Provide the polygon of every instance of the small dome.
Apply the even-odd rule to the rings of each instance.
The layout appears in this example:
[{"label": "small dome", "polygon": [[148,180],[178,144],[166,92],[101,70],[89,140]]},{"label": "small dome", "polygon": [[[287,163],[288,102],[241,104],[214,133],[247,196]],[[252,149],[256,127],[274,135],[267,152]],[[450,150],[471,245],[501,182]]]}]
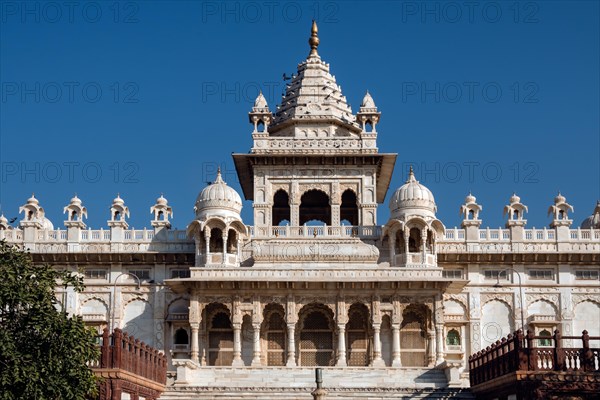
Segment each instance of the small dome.
[{"label": "small dome", "polygon": [[465,200],[465,204],[471,204],[476,203],[476,197],[469,193],[470,194],[466,196]]},{"label": "small dome", "polygon": [[3,212],[0,216],[0,225],[8,225],[8,219],[4,216]]},{"label": "small dome", "polygon": [[32,193],[32,196],[27,200],[27,204],[33,204],[37,205],[39,204],[39,200],[36,198],[35,197],[34,193]]},{"label": "small dome", "polygon": [[204,188],[197,197],[195,205],[196,214],[198,215],[203,211],[209,209],[218,209],[234,211],[235,213],[239,214],[242,208],[242,201],[240,195],[232,188],[227,185],[223,180],[219,169],[216,179],[213,183]]},{"label": "small dome", "polygon": [[360,107],[363,108],[376,108],[376,106],[372,97],[368,91],[367,91],[363,99]]},{"label": "small dome", "polygon": [[554,203],[557,204],[565,203],[566,202],[566,198],[564,196],[563,197],[559,191],[557,195],[554,199]]},{"label": "small dome", "polygon": [[389,207],[392,214],[401,210],[408,209],[424,209],[434,214],[437,210],[433,194],[427,187],[419,183],[415,178],[413,171],[411,166],[409,177],[405,184],[395,191],[390,201]]},{"label": "small dome", "polygon": [[120,205],[124,204],[124,201],[121,197],[120,199],[120,195],[119,193],[115,199],[113,199],[113,204],[120,204]]},{"label": "small dome", "polygon": [[510,198],[509,203],[510,201],[510,204],[520,203],[520,197],[515,194],[517,193],[513,193],[513,194]]},{"label": "small dome", "polygon": [[161,195],[158,199],[157,197],[156,204],[159,205],[167,205],[168,203],[167,199],[161,194]]},{"label": "small dome", "polygon": [[268,105],[266,100],[263,94],[262,95],[262,91],[260,91],[259,94],[255,100],[254,104],[254,108],[257,109],[264,109],[268,108]]},{"label": "small dome", "polygon": [[42,229],[47,230],[54,230],[54,228],[53,224],[48,218],[44,217],[41,220]]},{"label": "small dome", "polygon": [[585,229],[589,229],[591,228],[596,229],[600,229],[600,199],[597,203],[592,215],[588,217],[581,223],[580,228]]},{"label": "small dome", "polygon": [[74,205],[81,205],[82,202],[80,198],[78,198],[76,194],[75,194],[73,198],[71,198],[70,203]]}]

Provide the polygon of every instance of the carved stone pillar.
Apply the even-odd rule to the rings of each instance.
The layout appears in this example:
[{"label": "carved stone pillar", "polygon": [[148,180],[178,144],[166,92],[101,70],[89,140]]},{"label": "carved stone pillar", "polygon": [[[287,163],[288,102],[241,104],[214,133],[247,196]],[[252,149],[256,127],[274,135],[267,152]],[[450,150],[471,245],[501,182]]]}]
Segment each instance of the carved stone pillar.
[{"label": "carved stone pillar", "polygon": [[251,366],[261,366],[261,354],[260,331],[260,323],[252,323],[253,331],[253,358]]},{"label": "carved stone pillar", "polygon": [[192,323],[190,324],[191,328],[191,360],[197,363],[199,362],[199,344],[198,340],[199,328],[199,324],[197,323]]},{"label": "carved stone pillar", "polygon": [[[405,228],[404,231],[404,246],[405,250],[404,253],[407,254],[409,253],[409,238],[410,230],[407,228]],[[408,258],[407,259],[408,261]]]},{"label": "carved stone pillar", "polygon": [[393,335],[392,362],[392,367],[402,367],[401,360],[400,336],[400,323],[394,323],[392,327]]},{"label": "carved stone pillar", "polygon": [[225,264],[227,263],[227,249],[228,233],[229,232],[225,231],[222,236],[223,244],[223,256],[222,263]]},{"label": "carved stone pillar", "polygon": [[443,330],[443,324],[436,324],[435,326],[436,342],[436,362],[435,360],[436,365],[442,364],[444,362],[443,339],[444,339]]},{"label": "carved stone pillar", "polygon": [[346,355],[346,351],[345,328],[345,324],[341,323],[343,324],[338,324],[338,340],[337,361],[336,366],[347,366]]},{"label": "carved stone pillar", "polygon": [[427,358],[428,366],[433,366],[435,361],[435,345],[434,347],[435,339],[435,331],[433,330],[428,330],[427,333]]},{"label": "carved stone pillar", "polygon": [[295,327],[297,320],[296,310],[295,309],[296,305],[295,301],[294,296],[290,294],[286,299],[286,314],[287,336],[287,358],[286,367],[296,367],[295,341]]},{"label": "carved stone pillar", "polygon": [[380,333],[381,323],[373,323],[374,339],[374,356],[372,364],[373,367],[384,367],[385,363],[382,357],[381,350],[381,340]]},{"label": "carved stone pillar", "polygon": [[340,226],[340,205],[338,204],[331,204],[331,225],[334,226]]},{"label": "carved stone pillar", "polygon": [[210,243],[210,237],[211,237],[210,233],[210,229],[205,228],[204,234],[205,238],[205,257],[204,262],[205,264],[208,263],[209,259]]},{"label": "carved stone pillar", "polygon": [[291,218],[290,222],[290,226],[299,226],[299,205],[297,204],[292,203],[290,206],[290,218]]},{"label": "carved stone pillar", "polygon": [[295,323],[287,323],[287,336],[288,341],[287,346],[287,358],[286,367],[296,367],[295,346]]},{"label": "carved stone pillar", "polygon": [[233,323],[234,342],[233,345],[233,359],[232,366],[238,366],[236,367],[245,366],[241,357],[241,329],[242,323]]}]

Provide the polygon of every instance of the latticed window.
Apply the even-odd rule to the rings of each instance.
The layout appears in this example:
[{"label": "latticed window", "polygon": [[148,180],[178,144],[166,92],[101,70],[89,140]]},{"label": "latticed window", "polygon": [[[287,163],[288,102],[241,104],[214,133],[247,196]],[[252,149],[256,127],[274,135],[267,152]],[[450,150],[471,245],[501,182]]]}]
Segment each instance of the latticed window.
[{"label": "latticed window", "polygon": [[401,349],[401,361],[403,366],[426,366],[426,333],[424,328],[425,322],[421,316],[415,312],[409,311],[404,316],[400,331]]},{"label": "latticed window", "polygon": [[334,362],[333,355],[333,332],[330,319],[320,310],[311,312],[305,317],[300,337],[300,366],[333,366]]},{"label": "latticed window", "polygon": [[266,336],[267,340],[267,365],[272,366],[285,366],[286,340],[286,325],[283,316],[279,313],[275,312],[270,315],[267,327],[267,332]]},{"label": "latticed window", "polygon": [[460,346],[461,342],[460,335],[458,331],[454,329],[451,329],[448,333],[446,339],[446,344],[449,346]]},{"label": "latticed window", "polygon": [[552,345],[552,341],[551,340],[552,334],[547,330],[542,330],[539,334],[538,336],[548,337],[546,338],[539,339],[538,344],[539,342],[539,346],[550,346]]},{"label": "latticed window", "polygon": [[367,366],[369,362],[368,351],[369,353],[368,326],[368,315],[365,315],[365,312],[359,308],[355,309],[351,308],[349,314],[349,320],[346,326],[347,343],[347,366]]},{"label": "latticed window", "polygon": [[233,359],[233,329],[228,315],[224,312],[218,312],[213,316],[209,332],[209,338],[208,359],[209,365],[218,366],[231,366]]}]

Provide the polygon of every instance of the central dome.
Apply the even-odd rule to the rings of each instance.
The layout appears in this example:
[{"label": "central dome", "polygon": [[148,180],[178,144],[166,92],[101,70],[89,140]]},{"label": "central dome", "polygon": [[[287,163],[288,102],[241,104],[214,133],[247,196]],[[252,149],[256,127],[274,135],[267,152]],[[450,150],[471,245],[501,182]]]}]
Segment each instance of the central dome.
[{"label": "central dome", "polygon": [[389,205],[390,210],[393,217],[396,217],[411,210],[417,215],[418,210],[423,211],[430,216],[434,216],[437,209],[432,192],[425,186],[419,183],[415,178],[413,171],[411,166],[408,179],[405,184],[396,190],[392,196]]},{"label": "central dome", "polygon": [[242,201],[240,195],[232,188],[227,185],[223,180],[219,168],[217,175],[216,180],[211,184],[204,188],[197,197],[194,209],[198,218],[206,210],[221,210],[232,211],[239,215],[242,208]]}]

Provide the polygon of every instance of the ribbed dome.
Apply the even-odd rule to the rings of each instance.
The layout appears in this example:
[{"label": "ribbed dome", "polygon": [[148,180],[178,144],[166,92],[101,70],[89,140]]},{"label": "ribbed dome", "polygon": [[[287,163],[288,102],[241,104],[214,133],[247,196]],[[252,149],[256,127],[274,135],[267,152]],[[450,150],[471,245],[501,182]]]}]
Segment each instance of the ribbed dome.
[{"label": "ribbed dome", "polygon": [[415,178],[412,168],[411,168],[408,179],[405,184],[395,191],[390,201],[389,207],[391,212],[393,214],[405,209],[426,209],[434,214],[437,210],[433,194],[427,187],[419,183]]},{"label": "ribbed dome", "polygon": [[376,108],[374,101],[372,97],[368,91],[367,91],[362,101],[361,106],[363,108]]},{"label": "ribbed dome", "polygon": [[471,194],[473,193],[469,193],[466,197],[465,199],[465,203],[468,204],[476,203],[476,197]]},{"label": "ribbed dome", "polygon": [[196,200],[195,209],[197,215],[203,211],[209,209],[221,209],[234,211],[239,214],[242,208],[242,201],[240,195],[222,180],[220,169],[217,174],[216,180],[201,191]]}]

